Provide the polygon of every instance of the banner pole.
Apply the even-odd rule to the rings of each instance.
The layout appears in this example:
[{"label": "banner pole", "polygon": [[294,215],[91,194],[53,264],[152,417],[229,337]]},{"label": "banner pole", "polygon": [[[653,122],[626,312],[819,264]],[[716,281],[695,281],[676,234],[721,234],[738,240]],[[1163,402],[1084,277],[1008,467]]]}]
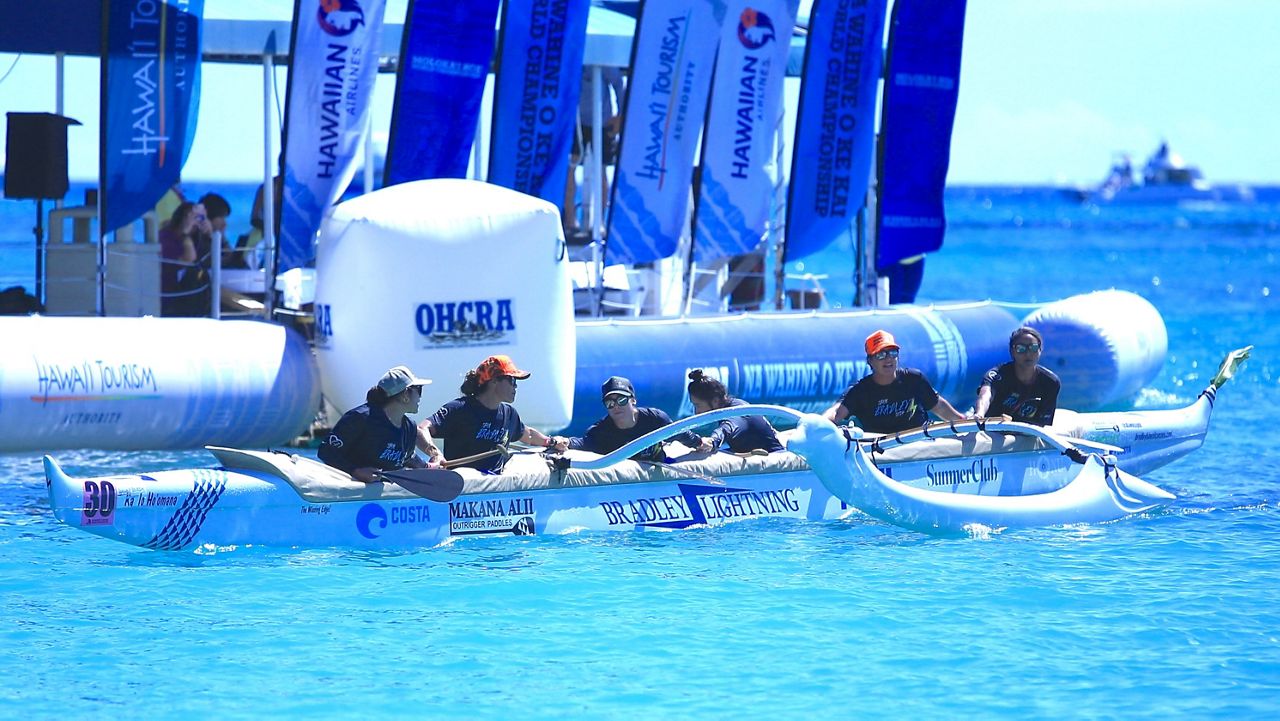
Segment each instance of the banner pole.
[{"label": "banner pole", "polygon": [[106,172],[108,101],[108,67],[110,51],[109,42],[109,33],[111,14],[111,0],[103,0],[101,7],[100,91],[99,126],[99,157],[98,190],[96,194],[97,232],[97,266],[95,278],[96,288],[95,299],[97,316],[105,316],[105,292],[104,281],[105,259],[105,239],[106,231],[104,227],[106,200]]},{"label": "banner pole", "polygon": [[263,266],[264,280],[264,319],[271,320],[274,312],[274,274],[276,266],[276,223],[275,190],[273,160],[275,153],[273,123],[275,119],[274,106],[275,82],[274,59],[274,32],[269,37],[267,48],[263,55],[264,156],[262,194],[262,242],[265,246]]}]

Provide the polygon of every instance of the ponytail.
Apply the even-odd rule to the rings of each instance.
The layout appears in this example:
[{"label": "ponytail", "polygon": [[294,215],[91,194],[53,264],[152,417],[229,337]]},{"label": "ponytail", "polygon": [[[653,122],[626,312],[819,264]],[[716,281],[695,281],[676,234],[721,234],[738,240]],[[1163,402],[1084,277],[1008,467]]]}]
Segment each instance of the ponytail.
[{"label": "ponytail", "polygon": [[372,407],[383,408],[391,401],[392,397],[387,394],[383,389],[375,385],[366,392],[366,403]]},{"label": "ponytail", "polygon": [[473,369],[467,372],[463,382],[460,387],[461,393],[466,396],[474,396],[480,393],[484,384],[480,382],[477,370]]},{"label": "ponytail", "polygon": [[706,375],[702,369],[694,369],[688,373],[689,382],[687,391],[690,396],[711,401],[729,401],[730,397],[725,386],[721,381]]}]

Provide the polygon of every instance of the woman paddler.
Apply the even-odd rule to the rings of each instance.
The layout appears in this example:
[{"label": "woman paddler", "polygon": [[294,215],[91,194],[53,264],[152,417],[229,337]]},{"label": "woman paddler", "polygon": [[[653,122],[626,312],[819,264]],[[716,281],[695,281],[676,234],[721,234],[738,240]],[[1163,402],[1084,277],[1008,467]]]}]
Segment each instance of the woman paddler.
[{"label": "woman paddler", "polygon": [[374,387],[366,393],[366,402],[346,412],[320,446],[318,456],[324,463],[348,473],[359,480],[368,483],[379,481],[378,472],[429,466],[414,451],[419,439],[416,423],[407,416],[418,412],[423,386],[432,381],[416,377],[406,366],[396,366],[386,372]]}]

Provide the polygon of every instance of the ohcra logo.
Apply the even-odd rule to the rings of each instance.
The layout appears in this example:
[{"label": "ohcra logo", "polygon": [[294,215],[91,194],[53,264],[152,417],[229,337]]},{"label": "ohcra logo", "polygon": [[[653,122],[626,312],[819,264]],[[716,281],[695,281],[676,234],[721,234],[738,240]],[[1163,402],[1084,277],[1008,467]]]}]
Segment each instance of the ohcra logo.
[{"label": "ohcra logo", "polygon": [[466,346],[478,346],[511,343],[515,341],[516,324],[514,314],[513,299],[504,299],[437,302],[419,304],[415,311],[415,324],[420,348],[444,348]]},{"label": "ohcra logo", "polygon": [[364,23],[364,12],[358,0],[321,0],[317,12],[317,21],[324,32],[335,37],[341,37],[351,34],[356,28]]},{"label": "ohcra logo", "polygon": [[738,37],[741,44],[749,50],[756,50],[762,47],[770,41],[776,39],[776,31],[770,17],[764,13],[748,6],[741,12],[738,28]]},{"label": "ohcra logo", "polygon": [[332,317],[332,306],[329,304],[315,303],[314,322],[315,344],[319,347],[329,347],[333,336]]}]

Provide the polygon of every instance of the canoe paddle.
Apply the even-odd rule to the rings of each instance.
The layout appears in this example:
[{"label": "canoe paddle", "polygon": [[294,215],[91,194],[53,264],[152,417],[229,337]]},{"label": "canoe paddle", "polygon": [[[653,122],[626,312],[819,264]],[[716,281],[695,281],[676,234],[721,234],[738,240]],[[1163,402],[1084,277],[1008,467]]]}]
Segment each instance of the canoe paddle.
[{"label": "canoe paddle", "polygon": [[388,471],[378,474],[382,481],[394,483],[419,496],[436,502],[447,502],[456,499],[463,489],[464,479],[457,471],[439,468],[409,468],[393,471]]}]

